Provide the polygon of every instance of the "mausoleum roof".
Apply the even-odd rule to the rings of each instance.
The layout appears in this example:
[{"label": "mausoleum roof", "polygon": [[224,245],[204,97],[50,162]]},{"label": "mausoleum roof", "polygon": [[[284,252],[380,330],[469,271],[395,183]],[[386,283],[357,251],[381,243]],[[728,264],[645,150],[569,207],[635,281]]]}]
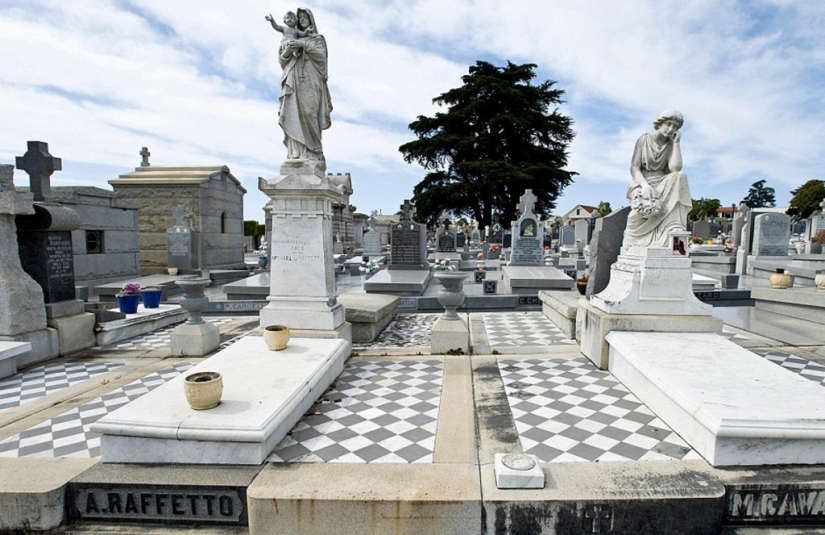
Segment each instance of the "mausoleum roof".
[{"label": "mausoleum roof", "polygon": [[122,174],[118,178],[108,181],[113,186],[143,186],[147,185],[168,186],[176,186],[200,184],[207,184],[210,180],[223,176],[228,180],[233,182],[243,193],[247,193],[240,182],[229,170],[228,166],[201,166],[183,167],[147,166],[135,168],[134,172]]}]

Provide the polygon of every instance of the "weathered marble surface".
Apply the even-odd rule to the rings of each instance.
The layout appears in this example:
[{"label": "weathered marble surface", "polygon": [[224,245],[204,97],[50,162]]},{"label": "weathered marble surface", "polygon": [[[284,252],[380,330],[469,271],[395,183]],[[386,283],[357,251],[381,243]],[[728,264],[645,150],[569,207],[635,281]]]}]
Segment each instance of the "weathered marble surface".
[{"label": "weathered marble surface", "polygon": [[[260,464],[307,410],[341,372],[350,346],[345,340],[329,339],[292,339],[285,350],[275,352],[268,350],[261,336],[247,336],[149,393],[104,417],[92,426],[93,432],[101,433],[102,462],[214,464]],[[217,371],[223,375],[224,390],[221,403],[213,409],[202,411],[191,410],[185,399],[182,385],[186,376],[199,371]]]},{"label": "weathered marble surface", "polygon": [[716,334],[636,333],[614,331],[606,336],[611,349],[609,370],[638,398],[714,466],[800,464],[819,464],[825,462],[825,390],[818,384],[762,358]]}]

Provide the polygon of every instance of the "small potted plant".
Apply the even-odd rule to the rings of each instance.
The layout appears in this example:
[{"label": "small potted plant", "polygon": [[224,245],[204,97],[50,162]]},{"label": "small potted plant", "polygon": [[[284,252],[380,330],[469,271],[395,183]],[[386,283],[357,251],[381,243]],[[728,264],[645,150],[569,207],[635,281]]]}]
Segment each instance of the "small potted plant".
[{"label": "small potted plant", "polygon": [[701,246],[704,242],[704,240],[697,236],[696,237],[692,237],[689,246],[689,250],[695,252],[701,250]]},{"label": "small potted plant", "polygon": [[124,284],[121,291],[116,295],[121,313],[126,314],[133,314],[137,312],[137,308],[140,300],[140,284],[131,282]]},{"label": "small potted plant", "polygon": [[149,309],[152,308],[158,308],[161,300],[162,294],[162,290],[158,288],[152,287],[148,287],[139,291],[145,308]]}]

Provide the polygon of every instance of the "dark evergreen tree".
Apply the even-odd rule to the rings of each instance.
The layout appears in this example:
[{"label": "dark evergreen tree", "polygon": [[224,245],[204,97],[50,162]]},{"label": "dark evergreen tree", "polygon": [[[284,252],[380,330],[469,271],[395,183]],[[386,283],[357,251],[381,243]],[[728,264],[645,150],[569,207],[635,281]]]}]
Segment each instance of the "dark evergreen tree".
[{"label": "dark evergreen tree", "polygon": [[795,190],[791,191],[792,197],[789,208],[786,213],[799,219],[806,219],[815,211],[820,209],[820,204],[825,197],[825,183],[821,180],[810,180]]},{"label": "dark evergreen tree", "polygon": [[749,190],[747,196],[741,201],[751,208],[770,207],[775,207],[775,192],[774,188],[765,186],[766,181],[764,179],[753,183]]},{"label": "dark evergreen tree", "polygon": [[400,150],[408,163],[416,162],[429,171],[413,191],[418,220],[433,225],[444,212],[473,217],[483,228],[491,225],[493,213],[498,213],[502,222],[514,221],[519,197],[529,188],[537,198],[536,214],[548,214],[555,206],[555,201],[576,173],[567,170],[567,149],[574,136],[572,119],[557,111],[564,91],[554,88],[555,81],[549,80],[533,86],[535,64],[516,65],[509,62],[505,67],[499,67],[479,60],[462,79],[463,85],[438,96],[433,102],[448,109],[431,117],[420,116],[408,126],[419,139],[400,146]]},{"label": "dark evergreen tree", "polygon": [[697,221],[706,217],[715,217],[722,203],[717,199],[700,198],[699,200],[692,199],[693,206],[688,215],[688,221]]}]

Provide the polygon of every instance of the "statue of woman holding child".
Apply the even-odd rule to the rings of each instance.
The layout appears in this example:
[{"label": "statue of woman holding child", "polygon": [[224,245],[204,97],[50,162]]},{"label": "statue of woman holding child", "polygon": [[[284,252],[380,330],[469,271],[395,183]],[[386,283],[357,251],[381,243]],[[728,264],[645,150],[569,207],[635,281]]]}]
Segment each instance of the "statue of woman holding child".
[{"label": "statue of woman holding child", "polygon": [[322,131],[330,127],[331,100],[328,88],[327,49],[324,37],[318,33],[313,14],[309,9],[299,8],[296,13],[288,12],[284,19],[285,26],[279,26],[269,14],[266,18],[275,30],[284,34],[279,49],[279,62],[283,70],[281,81],[279,123],[284,132],[284,143],[287,148],[287,159],[297,159],[324,162],[322,143]]},{"label": "statue of woman holding child", "polygon": [[632,179],[627,191],[627,197],[630,201],[632,209],[629,216],[622,244],[623,248],[634,247],[671,247],[669,232],[686,230],[687,216],[693,206],[686,175],[681,171],[682,165],[679,130],[684,122],[682,114],[674,110],[665,110],[654,122],[654,130],[641,136],[636,143],[630,168]]}]

